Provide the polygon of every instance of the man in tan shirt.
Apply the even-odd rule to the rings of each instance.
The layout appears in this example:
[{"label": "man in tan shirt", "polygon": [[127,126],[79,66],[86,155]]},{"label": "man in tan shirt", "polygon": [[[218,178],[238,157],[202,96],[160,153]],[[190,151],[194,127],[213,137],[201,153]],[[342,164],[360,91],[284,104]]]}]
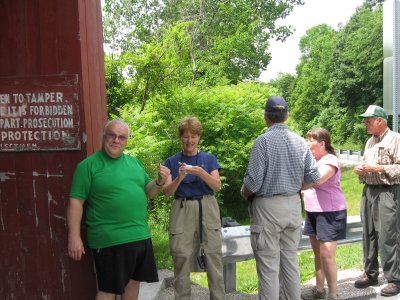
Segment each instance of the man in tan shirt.
[{"label": "man in tan shirt", "polygon": [[379,268],[378,251],[381,259],[381,266],[388,283],[381,291],[381,296],[392,296],[400,293],[400,208],[400,134],[392,131],[388,127],[387,121],[388,117],[383,108],[375,105],[370,105],[364,114],[360,115],[364,120],[367,132],[373,136],[367,141],[363,160],[363,164],[355,166],[354,171],[359,177],[360,181],[365,184],[362,195],[361,212],[361,218],[363,225],[363,247],[364,273],[354,284],[356,288],[365,288],[378,283]]}]

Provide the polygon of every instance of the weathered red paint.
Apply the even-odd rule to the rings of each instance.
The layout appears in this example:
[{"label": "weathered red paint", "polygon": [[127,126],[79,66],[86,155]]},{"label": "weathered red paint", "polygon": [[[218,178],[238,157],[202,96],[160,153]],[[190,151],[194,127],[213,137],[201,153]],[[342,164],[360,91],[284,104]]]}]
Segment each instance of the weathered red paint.
[{"label": "weathered red paint", "polygon": [[70,78],[77,78],[76,91],[79,103],[76,108],[79,124],[76,130],[80,146],[75,149],[55,149],[50,145],[40,151],[12,151],[0,152],[0,299],[93,299],[96,291],[94,270],[89,249],[81,262],[74,262],[67,255],[66,209],[72,175],[77,163],[100,147],[101,140],[100,132],[106,116],[103,47],[100,0],[0,0],[0,90],[8,88],[5,83],[11,79],[22,78],[36,79],[46,84],[44,78],[57,79],[63,76]]}]

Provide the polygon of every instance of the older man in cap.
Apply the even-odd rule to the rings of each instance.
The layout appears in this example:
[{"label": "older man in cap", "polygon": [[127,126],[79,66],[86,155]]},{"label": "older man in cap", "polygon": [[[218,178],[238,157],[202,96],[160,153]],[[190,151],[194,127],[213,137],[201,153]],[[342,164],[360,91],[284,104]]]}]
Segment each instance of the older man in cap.
[{"label": "older man in cap", "polygon": [[400,194],[400,134],[389,130],[387,122],[388,116],[383,108],[375,105],[370,105],[362,115],[367,132],[373,136],[366,142],[363,164],[355,166],[354,171],[359,177],[360,181],[365,184],[362,192],[361,215],[363,226],[363,237],[364,273],[354,284],[356,288],[364,288],[377,284],[379,272],[378,251],[380,255],[382,268],[388,283],[381,291],[381,296],[392,296],[400,293],[400,240],[399,236],[400,226],[400,212],[399,208]]},{"label": "older man in cap", "polygon": [[[266,103],[264,117],[268,130],[257,138],[251,151],[250,159],[244,179],[241,193],[249,202],[249,210],[251,222],[251,243],[256,261],[259,284],[259,299],[277,300],[282,299],[300,299],[300,278],[297,257],[297,250],[301,235],[302,216],[299,192],[304,181],[308,183],[316,183],[320,178],[316,162],[304,139],[296,134],[290,131],[284,123],[288,117],[288,104],[282,97],[271,96]],[[279,294],[281,286],[281,296]]]}]

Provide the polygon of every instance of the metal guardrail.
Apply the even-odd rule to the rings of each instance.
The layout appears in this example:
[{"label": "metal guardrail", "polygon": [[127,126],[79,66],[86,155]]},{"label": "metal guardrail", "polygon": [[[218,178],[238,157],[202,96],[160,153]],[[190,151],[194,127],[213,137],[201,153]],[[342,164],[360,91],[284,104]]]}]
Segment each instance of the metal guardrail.
[{"label": "metal guardrail", "polygon": [[358,162],[362,162],[362,158],[364,154],[364,151],[356,150],[336,150],[336,154],[339,159],[349,161]]},{"label": "metal guardrail", "polygon": [[[237,226],[235,227],[226,227],[222,228],[222,233],[223,245],[222,243],[223,272],[226,292],[231,292],[236,290],[236,263],[242,261],[243,261],[255,258],[251,247],[250,236],[250,226]],[[362,240],[362,227],[360,217],[356,216],[348,216],[347,220],[346,239],[337,242],[343,244],[357,242]],[[304,250],[311,249],[311,247],[308,236],[303,235],[299,244],[298,250]]]}]

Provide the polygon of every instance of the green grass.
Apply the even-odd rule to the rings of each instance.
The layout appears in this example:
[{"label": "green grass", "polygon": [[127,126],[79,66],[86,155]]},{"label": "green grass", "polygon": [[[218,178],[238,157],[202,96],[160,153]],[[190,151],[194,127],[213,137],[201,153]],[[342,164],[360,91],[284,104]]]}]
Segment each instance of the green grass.
[{"label": "green grass", "polygon": [[[173,264],[172,259],[169,253],[168,234],[165,229],[165,223],[163,227],[158,220],[150,219],[150,227],[152,228],[153,242],[157,263],[159,269],[165,268],[173,270]],[[359,215],[360,202],[363,185],[358,182],[357,176],[353,173],[352,168],[344,168],[342,171],[341,185],[345,195],[347,203],[349,216]],[[237,282],[237,290],[244,293],[257,293],[258,285],[257,273],[254,259],[246,261],[238,262],[236,266]],[[351,244],[339,245],[336,254],[337,265],[339,270],[352,269],[358,269],[362,270],[362,249],[361,242]],[[308,250],[299,252],[298,258],[300,269],[301,281],[303,284],[315,276],[314,269],[314,259],[312,250]],[[207,288],[207,277],[205,273],[191,273],[191,280]],[[248,224],[248,220],[246,220],[240,224]]]},{"label": "green grass", "polygon": [[341,186],[346,198],[347,206],[347,212],[348,216],[355,216],[355,215],[359,216],[360,212],[360,205],[362,190],[364,185],[358,182],[358,178],[354,173],[352,168],[343,168],[342,171],[341,182]]}]

